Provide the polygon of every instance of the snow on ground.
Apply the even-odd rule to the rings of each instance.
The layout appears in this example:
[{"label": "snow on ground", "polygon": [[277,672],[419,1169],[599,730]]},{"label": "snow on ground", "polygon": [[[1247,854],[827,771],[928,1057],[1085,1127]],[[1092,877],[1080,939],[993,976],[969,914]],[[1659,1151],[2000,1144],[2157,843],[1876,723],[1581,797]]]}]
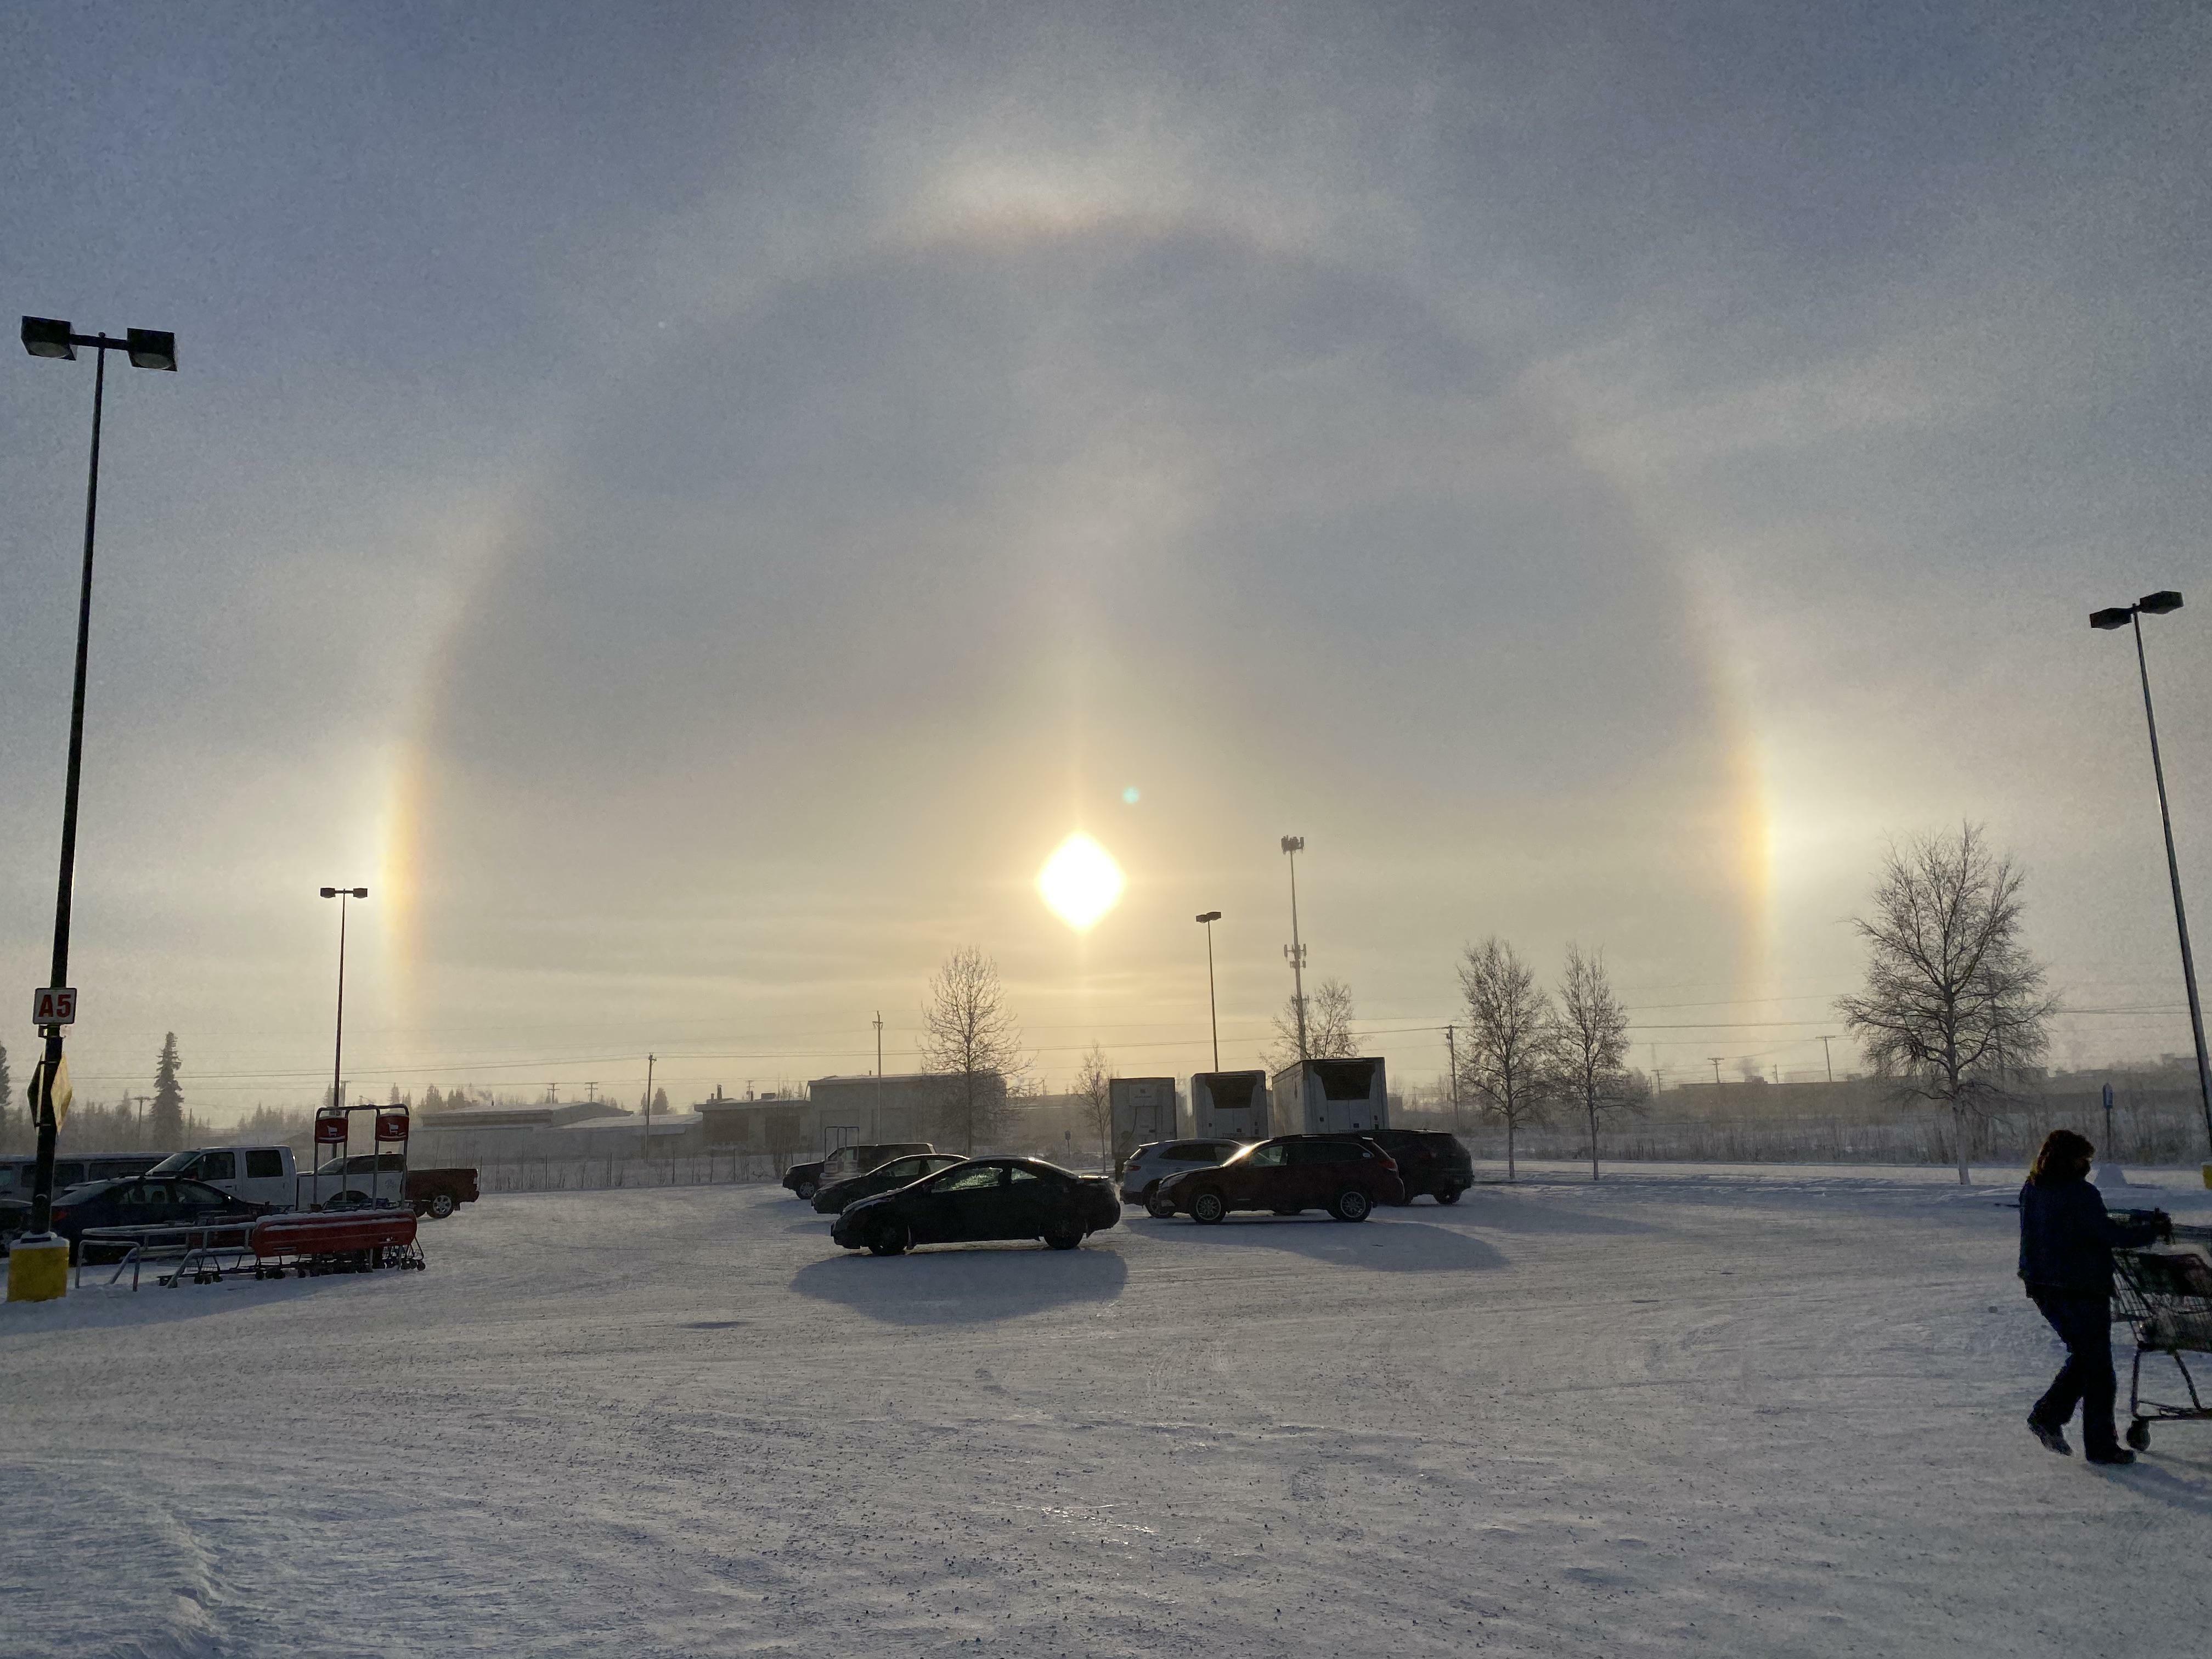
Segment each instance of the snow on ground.
[{"label": "snow on ground", "polygon": [[[495,1196],[425,1231],[428,1273],[76,1294],[62,1304],[0,1307],[0,1650],[10,1655],[2112,1655],[2142,1659],[2203,1653],[2212,1621],[2212,1425],[2167,1426],[2136,1469],[2106,1473],[2039,1450],[2021,1423],[2058,1354],[2014,1279],[2009,1177],[1960,1193],[1942,1170],[1620,1169],[1595,1187],[1551,1164],[1443,1210],[1425,1202],[1357,1225],[1257,1216],[1209,1230],[1134,1215],[1071,1255],[1012,1246],[933,1249],[886,1261],[836,1251],[811,1210],[762,1187]],[[2171,1209],[2212,1217],[2195,1175],[2134,1173]]]}]

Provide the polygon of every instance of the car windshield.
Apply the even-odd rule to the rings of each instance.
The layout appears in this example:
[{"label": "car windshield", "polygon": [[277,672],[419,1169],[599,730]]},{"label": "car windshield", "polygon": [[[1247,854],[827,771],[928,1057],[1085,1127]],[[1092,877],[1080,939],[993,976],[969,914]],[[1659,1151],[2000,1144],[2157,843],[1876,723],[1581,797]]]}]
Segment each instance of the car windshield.
[{"label": "car windshield", "polygon": [[173,1154],[155,1164],[147,1173],[161,1175],[173,1175],[181,1171],[198,1155],[196,1152],[187,1151]]}]

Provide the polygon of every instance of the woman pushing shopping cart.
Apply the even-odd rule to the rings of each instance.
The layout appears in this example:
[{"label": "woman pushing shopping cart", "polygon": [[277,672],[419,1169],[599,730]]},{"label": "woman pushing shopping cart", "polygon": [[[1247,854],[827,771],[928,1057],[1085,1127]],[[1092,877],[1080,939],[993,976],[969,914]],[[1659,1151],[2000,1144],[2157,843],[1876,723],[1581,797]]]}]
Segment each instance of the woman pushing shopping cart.
[{"label": "woman pushing shopping cart", "polygon": [[2046,1137],[2021,1190],[2019,1272],[2027,1294],[2067,1346],[2069,1359],[2027,1416],[2029,1429],[2046,1449],[2064,1456],[2072,1453],[2063,1432],[2078,1405],[2081,1410],[2085,1457],[2092,1464],[2124,1465],[2134,1462],[2135,1453],[2120,1446],[2113,1419],[2117,1387],[2110,1344],[2117,1254],[2171,1235],[2172,1224],[2162,1211],[2112,1218],[2088,1177],[2095,1148],[2085,1137],[2062,1128]]}]

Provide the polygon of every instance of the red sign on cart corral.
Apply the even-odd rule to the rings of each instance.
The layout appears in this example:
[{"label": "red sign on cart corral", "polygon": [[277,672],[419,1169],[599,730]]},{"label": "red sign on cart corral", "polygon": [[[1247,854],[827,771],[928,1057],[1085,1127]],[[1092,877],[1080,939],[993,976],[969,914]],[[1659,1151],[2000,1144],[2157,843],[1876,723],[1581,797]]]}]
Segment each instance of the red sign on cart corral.
[{"label": "red sign on cart corral", "polygon": [[314,1127],[314,1139],[319,1145],[343,1144],[348,1139],[347,1116],[343,1109],[334,1111],[326,1108],[319,1110]]},{"label": "red sign on cart corral", "polygon": [[376,1118],[375,1138],[378,1142],[404,1142],[409,1139],[409,1113],[403,1108],[380,1112]]}]

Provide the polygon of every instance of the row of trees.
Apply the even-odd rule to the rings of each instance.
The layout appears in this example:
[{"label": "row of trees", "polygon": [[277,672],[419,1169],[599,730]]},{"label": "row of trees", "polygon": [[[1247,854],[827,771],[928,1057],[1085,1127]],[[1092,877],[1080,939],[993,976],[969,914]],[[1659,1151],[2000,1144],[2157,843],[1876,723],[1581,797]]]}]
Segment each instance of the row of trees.
[{"label": "row of trees", "polygon": [[[129,1123],[141,1145],[132,1149],[172,1151],[184,1146],[186,1121],[180,1079],[180,1059],[175,1033],[168,1032],[158,1054],[151,1095],[123,1097],[110,1112],[117,1124]],[[12,1114],[15,1094],[6,1045],[0,1043],[0,1135],[12,1134],[16,1128]],[[36,1102],[30,1097],[28,1080],[21,1106],[21,1131],[27,1134],[35,1133]],[[96,1109],[88,1101],[76,1109],[89,1113]]]},{"label": "row of trees", "polygon": [[1629,1044],[1629,1020],[1611,985],[1601,955],[1569,944],[1561,979],[1554,991],[1540,984],[1534,970],[1508,943],[1493,937],[1467,949],[1458,972],[1467,1016],[1467,1048],[1455,1053],[1454,1090],[1471,1094],[1481,1115],[1505,1127],[1509,1181],[1516,1176],[1516,1135],[1522,1126],[1566,1109],[1583,1116],[1589,1133],[1592,1177],[1599,1178],[1600,1124],[1613,1114],[1644,1109],[1650,1094],[1646,1080],[1624,1064]]}]

